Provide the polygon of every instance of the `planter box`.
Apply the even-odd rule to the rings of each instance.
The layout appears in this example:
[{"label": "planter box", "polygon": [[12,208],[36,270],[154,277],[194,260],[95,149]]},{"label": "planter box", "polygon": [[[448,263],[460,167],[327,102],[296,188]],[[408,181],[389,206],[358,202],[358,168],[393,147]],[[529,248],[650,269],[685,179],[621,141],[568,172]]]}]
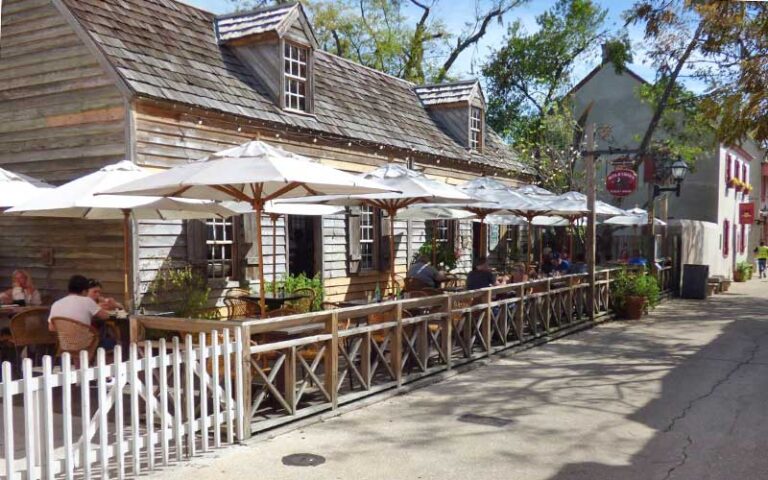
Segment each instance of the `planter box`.
[{"label": "planter box", "polygon": [[637,320],[641,318],[644,314],[647,301],[645,297],[633,296],[627,296],[624,302],[623,314],[622,317],[631,320]]}]

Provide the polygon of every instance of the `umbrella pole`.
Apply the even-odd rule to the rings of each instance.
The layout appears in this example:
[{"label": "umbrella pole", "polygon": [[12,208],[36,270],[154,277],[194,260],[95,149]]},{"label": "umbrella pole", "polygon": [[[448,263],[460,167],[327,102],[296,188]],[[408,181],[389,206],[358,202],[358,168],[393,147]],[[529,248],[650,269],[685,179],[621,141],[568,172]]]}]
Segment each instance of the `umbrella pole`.
[{"label": "umbrella pole", "polygon": [[123,274],[124,292],[123,290],[124,304],[125,308],[130,311],[131,305],[130,285],[129,281],[130,263],[131,250],[130,245],[130,210],[126,209],[123,212],[123,227],[124,245]]},{"label": "umbrella pole", "polygon": [[485,220],[485,215],[481,215],[480,218],[480,257],[486,256],[486,236],[484,218]]},{"label": "umbrella pole", "polygon": [[389,246],[390,260],[390,276],[392,287],[392,294],[394,295],[396,290],[395,267],[395,252],[394,243],[395,239],[394,234],[394,221],[397,209],[389,209],[388,214],[390,218],[389,224],[390,236]]},{"label": "umbrella pole", "polygon": [[431,241],[432,251],[432,267],[436,267],[437,256],[436,247],[437,224],[437,221],[433,221],[432,224],[432,237]]},{"label": "umbrella pole", "polygon": [[276,294],[276,266],[277,262],[276,245],[276,232],[277,234],[276,222],[279,216],[275,214],[270,214],[270,218],[272,222],[272,249],[273,247],[272,256],[273,260],[272,285],[272,293],[274,297]]},{"label": "umbrella pole", "polygon": [[527,233],[527,248],[526,267],[526,271],[525,273],[527,276],[530,269],[532,256],[532,222],[530,217],[527,217],[528,222]]},{"label": "umbrella pole", "polygon": [[571,260],[574,258],[574,234],[573,236],[574,230],[574,221],[575,220],[571,219],[568,230],[569,244],[569,250],[568,255],[570,256]]},{"label": "umbrella pole", "polygon": [[265,286],[262,239],[262,218],[263,202],[259,199],[253,201],[253,207],[256,217],[256,237],[258,246],[259,278],[259,303],[261,318],[265,318],[266,314],[265,293]]}]

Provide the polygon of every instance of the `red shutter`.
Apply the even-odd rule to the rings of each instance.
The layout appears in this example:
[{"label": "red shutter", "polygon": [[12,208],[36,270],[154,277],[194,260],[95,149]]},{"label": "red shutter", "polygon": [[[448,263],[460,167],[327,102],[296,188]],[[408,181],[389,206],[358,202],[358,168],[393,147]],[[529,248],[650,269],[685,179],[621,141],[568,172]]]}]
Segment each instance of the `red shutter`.
[{"label": "red shutter", "polygon": [[723,236],[723,255],[728,257],[729,253],[729,247],[730,227],[730,223],[727,219],[724,221]]},{"label": "red shutter", "polygon": [[647,156],[644,161],[643,165],[644,167],[644,173],[643,178],[644,182],[649,183],[654,182],[655,178],[655,163],[653,157]]},{"label": "red shutter", "polygon": [[730,154],[727,154],[726,159],[726,182],[730,181],[732,177],[732,158]]},{"label": "red shutter", "polygon": [[748,180],[747,171],[747,167],[746,163],[742,163],[742,173],[741,180],[747,183],[749,183]]}]

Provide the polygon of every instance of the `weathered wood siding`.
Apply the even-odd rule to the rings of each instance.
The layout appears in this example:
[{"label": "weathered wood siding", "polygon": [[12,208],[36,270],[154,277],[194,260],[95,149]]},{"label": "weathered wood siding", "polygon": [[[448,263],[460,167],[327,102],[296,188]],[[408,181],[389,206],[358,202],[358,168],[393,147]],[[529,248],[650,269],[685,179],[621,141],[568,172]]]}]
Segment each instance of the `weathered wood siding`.
[{"label": "weathered wood siding", "polygon": [[[259,138],[297,153],[320,160],[330,166],[355,173],[369,171],[389,161],[405,162],[405,158],[397,158],[380,155],[374,150],[363,150],[359,147],[346,147],[338,142],[332,145],[315,142],[312,136],[292,137],[282,131],[270,130],[237,120],[182,108],[165,108],[157,103],[140,102],[135,105],[136,142],[136,159],[141,164],[155,166],[170,166],[202,158],[213,152]],[[379,283],[383,288],[387,278],[387,271],[365,272],[350,276],[347,269],[347,245],[346,220],[344,215],[324,216],[322,225],[323,271],[326,294],[330,300],[361,297]],[[397,239],[396,273],[404,278],[408,261],[408,252],[414,253],[425,240],[424,222],[411,221],[410,250],[407,235],[407,221],[395,221],[395,235]],[[465,166],[463,171],[445,160],[439,161],[418,159],[409,159],[432,178],[457,184],[480,175]],[[161,237],[155,234],[151,235],[152,239],[151,247],[156,254],[165,251],[173,252],[180,258],[184,257],[184,242],[177,240],[177,236],[184,237],[183,226],[179,225],[177,234]],[[460,260],[460,268],[467,270],[471,267],[471,248],[472,228],[471,221],[462,221],[460,228],[463,255]],[[263,223],[263,237],[267,280],[271,280],[272,262],[272,230],[269,218],[265,216]],[[286,232],[282,218],[278,223],[277,253],[278,279],[286,269]],[[159,260],[142,252],[139,257],[142,283],[151,282]],[[251,249],[246,255],[249,266],[249,281],[256,288],[255,271],[256,250]],[[142,247],[150,244],[144,237],[146,229],[141,228],[139,242]]]},{"label": "weathered wood siding", "polygon": [[469,144],[469,107],[465,102],[464,104],[447,106],[435,106],[430,109],[430,113],[444,131],[453,137],[459,143],[466,148]]},{"label": "weathered wood siding", "polygon": [[[49,0],[5,0],[1,5],[2,35],[0,39],[0,166],[54,183],[62,183],[126,157],[126,129],[124,101],[120,91],[70,25]],[[17,218],[0,216],[0,289],[8,286],[11,271],[16,268],[28,269],[45,295],[58,296],[65,291],[67,278],[75,272],[98,278],[104,283],[108,293],[118,295],[122,292],[122,231],[119,223],[37,218]],[[54,264],[50,266],[41,256],[52,248]]]}]

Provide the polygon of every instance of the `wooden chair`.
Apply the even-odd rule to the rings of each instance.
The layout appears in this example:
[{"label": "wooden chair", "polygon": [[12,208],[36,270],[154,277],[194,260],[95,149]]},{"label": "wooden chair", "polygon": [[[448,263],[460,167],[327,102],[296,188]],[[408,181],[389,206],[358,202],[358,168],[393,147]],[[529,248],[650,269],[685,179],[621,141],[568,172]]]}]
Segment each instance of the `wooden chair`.
[{"label": "wooden chair", "polygon": [[341,308],[339,303],[337,302],[327,302],[327,301],[321,303],[321,309],[325,311],[330,310]]},{"label": "wooden chair", "polygon": [[[30,348],[36,349],[39,347],[44,347],[53,348],[56,344],[56,337],[54,333],[50,331],[48,321],[49,309],[45,307],[34,307],[24,310],[12,317],[10,321],[11,342],[15,348],[19,358],[26,358]],[[34,353],[42,353],[38,351]]]},{"label": "wooden chair", "polygon": [[418,298],[422,298],[427,297],[433,295],[430,293],[426,292],[422,290],[413,290],[415,291],[410,291],[405,293],[405,298],[411,299]]},{"label": "wooden chair", "polygon": [[50,320],[56,332],[56,338],[58,342],[57,355],[67,352],[72,356],[74,361],[78,363],[79,353],[84,350],[87,351],[89,360],[92,360],[95,355],[99,342],[99,333],[97,329],[93,327],[69,318],[61,317],[55,317]]},{"label": "wooden chair", "polygon": [[300,288],[293,291],[293,294],[301,295],[305,296],[303,298],[289,302],[289,308],[296,310],[300,313],[306,313],[310,312],[314,303],[316,296],[315,291],[310,288]]},{"label": "wooden chair", "polygon": [[419,291],[423,292],[427,294],[427,296],[432,296],[441,295],[444,293],[443,290],[436,288],[425,287]]}]

